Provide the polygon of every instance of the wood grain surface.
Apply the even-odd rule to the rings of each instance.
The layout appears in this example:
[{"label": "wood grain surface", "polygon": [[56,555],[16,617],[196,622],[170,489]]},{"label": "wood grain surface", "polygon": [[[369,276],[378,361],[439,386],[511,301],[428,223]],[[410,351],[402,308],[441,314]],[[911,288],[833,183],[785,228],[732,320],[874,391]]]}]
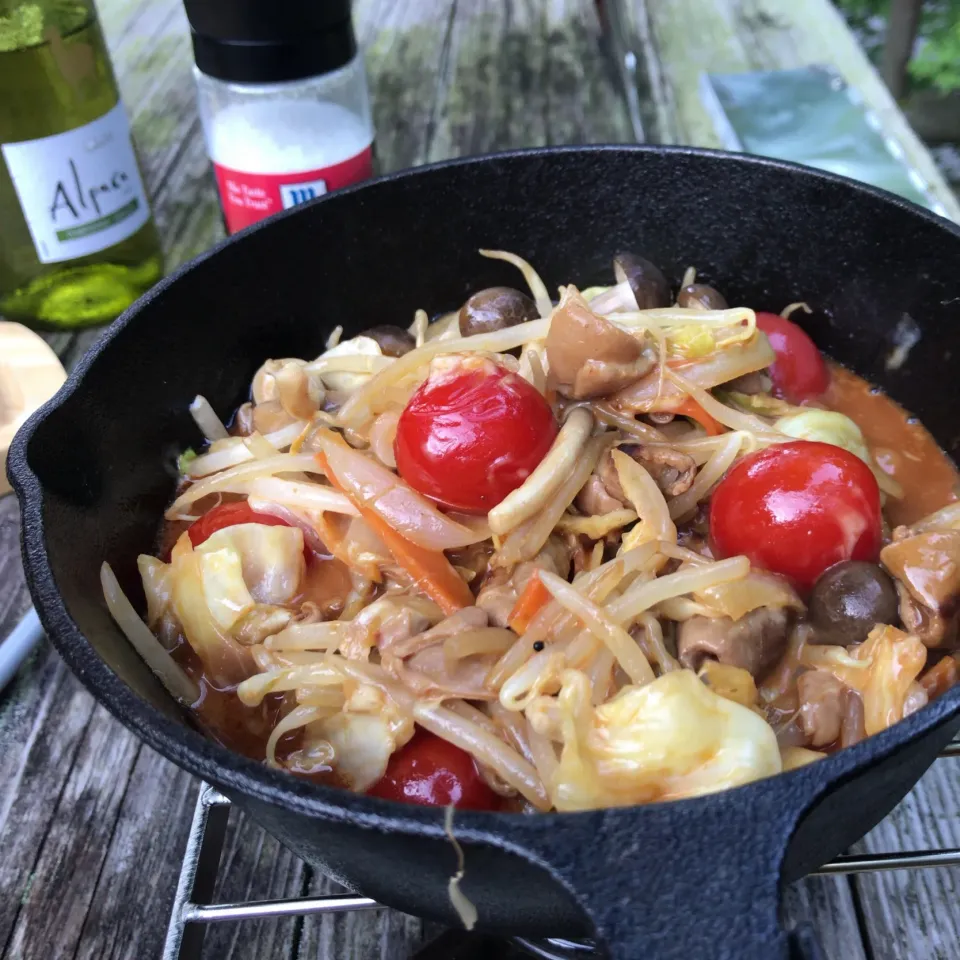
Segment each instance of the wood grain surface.
[{"label": "wood grain surface", "polygon": [[[148,960],[160,954],[197,790],[196,781],[142,745],[93,701],[45,643],[0,698],[0,947],[11,960]],[[356,0],[355,21],[366,55],[377,130],[377,160],[383,172],[450,157],[526,145],[625,141],[630,130],[624,104],[603,50],[592,4],[573,0]],[[629,0],[630,41],[640,57],[640,88],[644,127],[651,141],[717,145],[717,137],[696,91],[700,72],[796,66],[817,61],[832,64],[858,89],[952,213],[960,217],[960,208],[828,0]],[[223,235],[220,215],[195,106],[188,29],[180,0],[100,0],[99,6],[170,269],[204,250]],[[785,923],[813,923],[830,960],[953,960],[960,957],[960,922],[956,872],[927,870],[844,878],[809,878],[786,891]],[[440,932],[393,910],[355,914],[213,925],[203,955],[211,960],[402,960]],[[215,898],[225,901],[319,894],[331,887],[253,824],[233,814]],[[863,841],[861,849],[875,851],[960,845],[960,763],[941,760],[895,812]],[[19,561],[17,504],[11,497],[0,500],[0,636],[6,633],[29,606]],[[72,365],[97,335],[50,337],[65,363]]]}]

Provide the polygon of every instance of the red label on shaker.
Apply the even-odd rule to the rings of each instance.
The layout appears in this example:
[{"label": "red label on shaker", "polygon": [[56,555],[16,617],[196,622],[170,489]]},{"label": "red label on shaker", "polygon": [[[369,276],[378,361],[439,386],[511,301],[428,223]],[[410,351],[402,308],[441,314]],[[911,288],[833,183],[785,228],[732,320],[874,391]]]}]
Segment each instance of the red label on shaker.
[{"label": "red label on shaker", "polygon": [[230,233],[234,233],[272,214],[320,196],[328,192],[360,181],[372,176],[372,145],[354,156],[332,166],[297,173],[277,174],[245,173],[213,163],[226,224]]}]

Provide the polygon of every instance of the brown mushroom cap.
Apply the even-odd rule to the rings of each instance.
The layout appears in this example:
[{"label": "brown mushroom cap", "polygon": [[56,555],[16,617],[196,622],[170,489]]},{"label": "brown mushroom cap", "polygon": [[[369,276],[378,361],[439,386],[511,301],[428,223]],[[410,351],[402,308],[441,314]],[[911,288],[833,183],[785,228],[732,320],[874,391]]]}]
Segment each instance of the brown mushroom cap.
[{"label": "brown mushroom cap", "polygon": [[637,301],[639,309],[651,309],[671,306],[672,301],[670,286],[662,272],[651,262],[640,256],[627,252],[615,255],[613,262],[614,272],[618,283],[628,282]]},{"label": "brown mushroom cap", "polygon": [[467,299],[459,311],[459,326],[462,337],[497,331],[528,321],[537,319],[539,315],[535,303],[523,293],[515,289],[507,287],[491,287],[477,292]]},{"label": "brown mushroom cap", "polygon": [[416,340],[407,330],[391,324],[385,324],[373,327],[364,331],[362,335],[369,337],[377,342],[384,356],[397,358],[404,355],[414,349],[416,345]]},{"label": "brown mushroom cap", "polygon": [[714,288],[708,285],[695,283],[686,286],[681,289],[677,298],[677,305],[682,308],[688,308],[706,310],[723,310],[728,309],[728,304],[725,298]]}]

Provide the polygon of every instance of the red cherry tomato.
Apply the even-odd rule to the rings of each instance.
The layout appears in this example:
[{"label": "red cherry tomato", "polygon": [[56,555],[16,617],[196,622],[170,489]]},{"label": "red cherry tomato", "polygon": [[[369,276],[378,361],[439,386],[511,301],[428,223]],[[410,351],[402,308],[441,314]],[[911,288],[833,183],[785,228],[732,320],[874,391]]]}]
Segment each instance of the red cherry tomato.
[{"label": "red cherry tomato", "polygon": [[757,325],[766,335],[777,357],[770,369],[775,395],[795,404],[820,395],[825,392],[829,384],[829,372],[821,354],[810,338],[798,325],[776,314],[757,312]]},{"label": "red cherry tomato", "polygon": [[818,442],[800,441],[766,448],[739,461],[716,487],[710,502],[710,536],[716,556],[746,555],[754,566],[789,577],[801,590],[810,589],[823,571],[837,562],[848,560],[876,561],[881,543],[880,491],[873,473],[862,460],[840,447]]},{"label": "red cherry tomato", "polygon": [[256,523],[272,526],[291,526],[285,519],[273,515],[254,512],[246,500],[218,505],[202,516],[189,527],[187,532],[194,547],[198,547],[217,531],[235,525],[250,523]]},{"label": "red cherry tomato", "polygon": [[485,358],[455,359],[449,366],[434,371],[407,404],[399,420],[394,449],[399,474],[413,488],[445,506],[473,513],[486,513],[526,479],[548,451],[559,429],[550,407],[538,391],[524,379]]},{"label": "red cherry tomato", "polygon": [[367,791],[369,795],[391,800],[428,806],[446,806],[452,804],[459,808],[481,810],[497,810],[500,805],[500,797],[482,780],[472,756],[434,734],[418,729],[413,738],[402,748],[392,755],[383,778]]}]

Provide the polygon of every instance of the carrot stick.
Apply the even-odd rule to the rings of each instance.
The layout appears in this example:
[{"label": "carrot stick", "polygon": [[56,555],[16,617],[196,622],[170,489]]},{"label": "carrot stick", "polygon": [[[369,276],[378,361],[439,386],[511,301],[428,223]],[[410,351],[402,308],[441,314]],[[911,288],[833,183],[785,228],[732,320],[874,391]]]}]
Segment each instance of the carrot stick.
[{"label": "carrot stick", "polygon": [[552,597],[548,590],[542,583],[538,575],[534,573],[528,581],[510,613],[508,619],[509,626],[516,632],[522,635],[526,630],[533,618]]},{"label": "carrot stick", "polygon": [[[364,520],[383,541],[396,561],[414,580],[416,587],[436,603],[447,616],[462,608],[474,604],[474,598],[469,588],[450,563],[442,551],[429,550],[409,541],[388,524],[374,511],[356,502],[351,498]],[[316,460],[333,486],[349,497],[348,493],[338,484],[322,453],[317,453]]]},{"label": "carrot stick", "polygon": [[693,419],[703,426],[708,436],[717,436],[727,431],[724,427],[708,413],[691,397],[687,397],[682,404],[673,411],[675,414]]}]

